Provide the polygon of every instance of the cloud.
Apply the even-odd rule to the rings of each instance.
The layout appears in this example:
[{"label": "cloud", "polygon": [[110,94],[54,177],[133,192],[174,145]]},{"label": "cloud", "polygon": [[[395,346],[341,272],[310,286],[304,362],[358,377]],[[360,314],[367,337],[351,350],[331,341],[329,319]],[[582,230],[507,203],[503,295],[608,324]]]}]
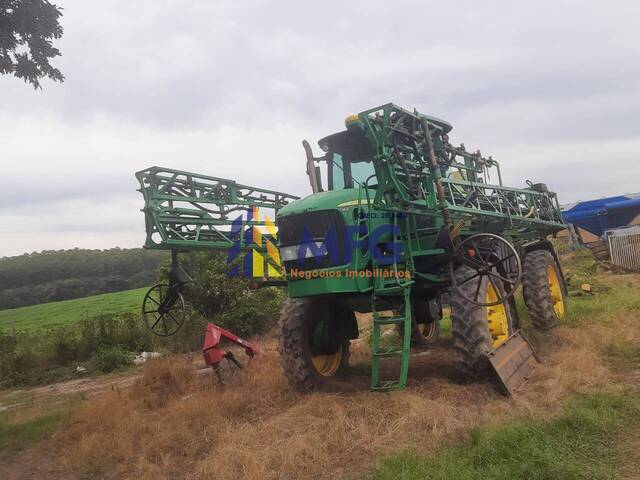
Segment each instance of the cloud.
[{"label": "cloud", "polygon": [[[391,101],[448,119],[455,126],[451,139],[494,156],[502,162],[505,180],[519,186],[527,178],[548,183],[565,202],[634,190],[638,172],[634,155],[640,145],[640,99],[637,21],[640,5],[636,2],[545,1],[527,4],[503,1],[491,2],[329,1],[313,4],[306,2],[226,1],[158,2],[153,0],[96,2],[57,0],[64,9],[65,34],[59,46],[64,55],[54,61],[67,78],[64,84],[47,83],[37,92],[13,77],[0,77],[0,135],[1,151],[0,256],[35,249],[82,246],[139,245],[143,239],[134,171],[155,164],[200,172],[297,194],[308,193],[300,139],[315,140],[342,128],[345,115]],[[91,222],[99,216],[110,220],[98,226]]]}]

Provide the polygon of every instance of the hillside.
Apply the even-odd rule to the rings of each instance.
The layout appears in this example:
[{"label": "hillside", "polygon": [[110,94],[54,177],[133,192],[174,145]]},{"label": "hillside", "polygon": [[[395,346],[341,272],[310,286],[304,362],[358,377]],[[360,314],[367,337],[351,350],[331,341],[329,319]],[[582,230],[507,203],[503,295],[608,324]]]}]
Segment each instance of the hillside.
[{"label": "hillside", "polygon": [[129,290],[149,285],[155,279],[160,263],[167,258],[166,252],[149,251],[141,249],[126,249],[115,248],[106,250],[92,250],[80,249],[36,252],[19,256],[0,258],[0,310],[84,297],[105,293]]},{"label": "hillside", "polygon": [[112,314],[139,311],[147,287],[125,291],[103,294],[77,299],[55,302],[0,311],[0,329],[35,330],[46,327],[74,323],[84,318],[102,314]]}]

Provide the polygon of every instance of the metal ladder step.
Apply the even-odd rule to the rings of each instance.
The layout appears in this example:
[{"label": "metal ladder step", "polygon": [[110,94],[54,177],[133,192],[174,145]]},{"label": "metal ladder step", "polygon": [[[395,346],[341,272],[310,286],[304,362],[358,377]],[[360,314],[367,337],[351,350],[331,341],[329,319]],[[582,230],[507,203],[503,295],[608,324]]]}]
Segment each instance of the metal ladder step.
[{"label": "metal ladder step", "polygon": [[374,357],[378,357],[382,358],[399,356],[403,355],[404,352],[402,348],[394,347],[391,348],[374,351],[373,350],[372,354]]},{"label": "metal ladder step", "polygon": [[389,325],[400,324],[404,323],[405,319],[404,316],[392,316],[390,317],[382,317],[374,318],[374,323],[378,324],[379,325]]},{"label": "metal ladder step", "polygon": [[396,294],[403,293],[405,287],[396,285],[392,285],[390,286],[378,288],[375,291],[376,295],[392,295]]},{"label": "metal ladder step", "polygon": [[[396,278],[390,278],[386,279],[378,279],[374,287],[374,295],[395,295],[404,293],[405,289],[415,282],[411,280],[403,280]],[[405,266],[402,266],[402,269],[405,269]]]},{"label": "metal ladder step", "polygon": [[386,392],[388,391],[399,390],[401,389],[399,382],[395,380],[390,380],[386,381],[382,381],[377,385],[372,387],[373,392],[374,391]]},{"label": "metal ladder step", "polygon": [[[414,272],[413,258],[411,252],[411,244],[409,216],[405,216],[405,233],[410,236],[406,237],[400,234],[400,240],[394,232],[394,241],[401,240],[407,248],[402,260],[397,259],[390,265],[385,266],[389,269],[393,269],[394,275],[388,278],[374,279],[371,299],[373,316],[372,335],[372,356],[371,387],[372,391],[381,391],[400,390],[406,387],[408,373],[412,324],[411,292],[414,281],[409,279],[400,278],[397,272],[406,271]],[[399,309],[403,313],[387,317],[381,317],[376,310],[377,299],[384,296],[395,297],[402,297],[402,304]],[[402,325],[402,346],[385,347],[381,347],[381,328],[385,325]],[[380,379],[380,360],[388,357],[400,357],[400,367],[397,379]],[[393,225],[398,228],[398,216],[393,215]]]},{"label": "metal ladder step", "polygon": [[[402,292],[403,302],[402,315],[382,316],[375,310],[375,299],[380,290],[375,288],[372,297],[373,316],[372,349],[372,361],[371,390],[376,391],[382,391],[399,390],[405,388],[407,379],[409,361],[412,319],[411,312],[411,282],[398,287],[398,293]],[[403,325],[402,346],[381,347],[381,328],[385,325]],[[380,359],[391,357],[400,357],[400,371],[397,379],[380,379]]]}]

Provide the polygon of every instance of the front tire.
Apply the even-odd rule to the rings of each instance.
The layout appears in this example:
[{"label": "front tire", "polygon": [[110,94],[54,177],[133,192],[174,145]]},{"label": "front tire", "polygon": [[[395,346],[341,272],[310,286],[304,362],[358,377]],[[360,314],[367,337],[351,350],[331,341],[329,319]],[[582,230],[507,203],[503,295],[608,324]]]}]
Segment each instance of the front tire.
[{"label": "front tire", "polygon": [[281,366],[288,383],[295,389],[306,392],[324,388],[333,384],[336,378],[348,368],[350,342],[345,333],[346,322],[352,320],[346,317],[354,314],[328,304],[309,298],[286,299],[278,324],[278,348]]},{"label": "front tire", "polygon": [[[454,340],[454,344],[461,369],[465,374],[471,377],[478,377],[486,373],[488,365],[487,355],[490,351],[503,343],[513,332],[513,316],[509,302],[499,304],[491,306],[480,306],[453,292],[450,299],[452,324],[452,333]],[[480,285],[476,282],[463,283],[460,287],[467,298],[479,298],[485,303],[494,303],[497,299],[497,294],[505,298],[503,286],[499,280],[494,279],[492,284],[488,276],[479,279]],[[458,279],[468,278],[475,271],[467,266],[459,266],[454,273]]]},{"label": "front tire", "polygon": [[564,317],[566,305],[565,291],[559,266],[551,253],[546,250],[535,250],[526,254],[524,258],[523,279],[523,295],[525,303],[530,313],[533,325],[537,328],[543,330],[548,330],[554,327],[560,318]]}]

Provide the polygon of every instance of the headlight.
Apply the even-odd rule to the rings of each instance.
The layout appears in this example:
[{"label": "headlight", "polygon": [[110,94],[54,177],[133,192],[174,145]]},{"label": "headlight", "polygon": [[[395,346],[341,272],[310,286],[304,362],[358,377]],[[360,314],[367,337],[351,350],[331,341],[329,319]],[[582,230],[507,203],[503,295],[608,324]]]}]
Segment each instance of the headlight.
[{"label": "headlight", "polygon": [[[324,242],[314,242],[309,244],[295,245],[283,247],[280,247],[280,256],[282,261],[293,261],[302,258],[309,258],[322,257],[327,255],[327,250]],[[301,249],[303,249],[303,256],[300,255]]]},{"label": "headlight", "polygon": [[280,256],[282,261],[291,261],[296,259],[299,247],[299,245],[292,245],[294,246],[280,247]]}]

